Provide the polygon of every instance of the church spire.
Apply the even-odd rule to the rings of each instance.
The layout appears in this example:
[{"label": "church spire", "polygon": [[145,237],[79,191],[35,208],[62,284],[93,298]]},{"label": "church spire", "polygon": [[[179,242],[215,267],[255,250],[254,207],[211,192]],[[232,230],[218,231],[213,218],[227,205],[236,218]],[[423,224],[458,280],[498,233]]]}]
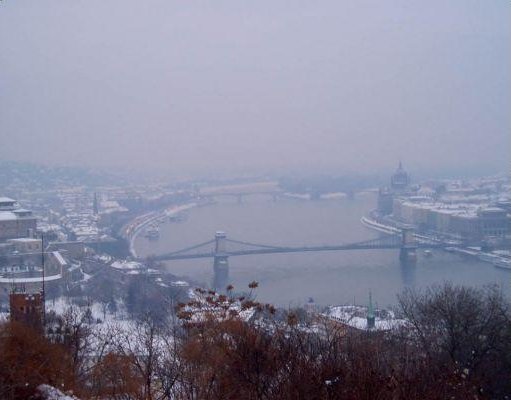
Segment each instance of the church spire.
[{"label": "church spire", "polygon": [[401,161],[400,159],[398,167],[394,174],[391,177],[391,186],[393,190],[396,190],[401,191],[406,189],[410,183],[410,178],[408,174],[404,169]]}]

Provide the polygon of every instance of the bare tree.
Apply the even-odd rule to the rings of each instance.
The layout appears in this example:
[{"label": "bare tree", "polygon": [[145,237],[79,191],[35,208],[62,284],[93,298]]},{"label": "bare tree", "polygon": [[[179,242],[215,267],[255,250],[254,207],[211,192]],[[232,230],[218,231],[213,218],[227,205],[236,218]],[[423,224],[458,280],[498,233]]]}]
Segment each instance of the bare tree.
[{"label": "bare tree", "polygon": [[442,286],[435,286],[420,292],[408,290],[398,297],[401,310],[411,327],[410,339],[416,339],[416,344],[428,358],[430,370],[450,374],[461,382],[477,387],[479,392],[499,396],[511,393],[511,370],[508,356],[511,352],[509,305],[496,287],[487,287],[480,289],[469,287],[457,286],[447,283]]}]

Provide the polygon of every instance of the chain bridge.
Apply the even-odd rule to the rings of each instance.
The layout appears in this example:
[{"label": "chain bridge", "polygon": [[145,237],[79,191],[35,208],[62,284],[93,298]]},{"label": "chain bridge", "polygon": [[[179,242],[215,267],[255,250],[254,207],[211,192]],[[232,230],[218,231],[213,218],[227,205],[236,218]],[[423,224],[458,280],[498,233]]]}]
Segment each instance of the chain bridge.
[{"label": "chain bridge", "polygon": [[153,257],[154,261],[186,260],[191,259],[210,258],[214,259],[214,288],[220,288],[227,282],[228,274],[228,257],[238,256],[308,252],[331,251],[400,249],[400,259],[406,261],[413,261],[416,257],[416,248],[440,248],[446,246],[442,243],[416,238],[411,230],[404,228],[400,234],[387,235],[374,239],[359,242],[310,246],[280,246],[254,243],[232,239],[228,239],[224,232],[217,232],[214,239],[175,251]]}]

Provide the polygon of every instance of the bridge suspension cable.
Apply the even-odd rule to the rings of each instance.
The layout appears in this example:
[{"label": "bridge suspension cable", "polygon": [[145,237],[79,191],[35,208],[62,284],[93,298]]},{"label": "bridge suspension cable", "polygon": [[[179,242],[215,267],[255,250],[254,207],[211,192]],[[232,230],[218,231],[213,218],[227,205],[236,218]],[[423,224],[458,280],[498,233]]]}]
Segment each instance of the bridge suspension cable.
[{"label": "bridge suspension cable", "polygon": [[275,246],[259,244],[242,241],[230,239],[225,239],[226,242],[242,245],[254,247],[258,248],[277,249],[283,248],[285,246]]},{"label": "bridge suspension cable", "polygon": [[192,246],[182,249],[173,252],[167,253],[163,256],[172,256],[181,254],[193,250],[215,243],[215,239],[214,239],[206,242],[205,242]]},{"label": "bridge suspension cable", "polygon": [[399,234],[388,234],[388,235],[378,238],[368,240],[356,243],[353,243],[359,246],[363,246],[375,244],[380,244],[387,243],[389,242],[394,244],[401,243],[401,235]]}]

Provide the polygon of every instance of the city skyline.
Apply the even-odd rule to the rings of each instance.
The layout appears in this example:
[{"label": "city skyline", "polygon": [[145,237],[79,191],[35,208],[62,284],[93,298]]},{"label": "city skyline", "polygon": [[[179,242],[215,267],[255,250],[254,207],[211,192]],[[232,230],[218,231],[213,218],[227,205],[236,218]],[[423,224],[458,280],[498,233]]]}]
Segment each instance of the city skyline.
[{"label": "city skyline", "polygon": [[511,2],[471,0],[254,1],[136,0],[0,0],[0,399],[276,399],[497,399],[511,397],[511,158]]}]

